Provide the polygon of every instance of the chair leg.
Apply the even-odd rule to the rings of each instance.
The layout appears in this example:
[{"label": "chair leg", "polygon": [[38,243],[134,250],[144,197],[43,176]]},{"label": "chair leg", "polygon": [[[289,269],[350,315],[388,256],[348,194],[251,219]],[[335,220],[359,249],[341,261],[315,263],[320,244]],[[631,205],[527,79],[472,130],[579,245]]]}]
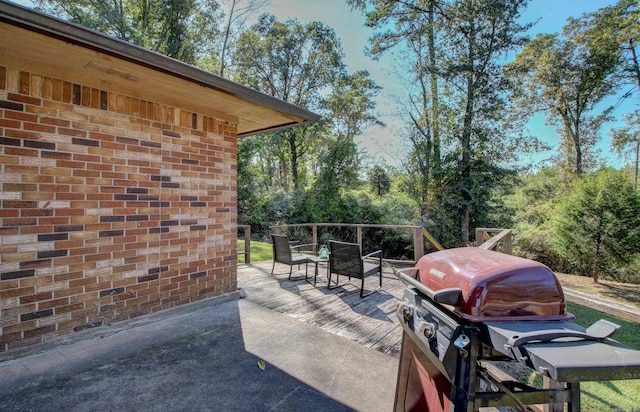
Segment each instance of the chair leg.
[{"label": "chair leg", "polygon": [[290,271],[288,279],[291,280],[292,272],[293,265],[290,265]]},{"label": "chair leg", "polygon": [[332,273],[330,272],[329,271],[328,288],[329,289],[334,289],[339,287],[339,274],[336,274],[336,282],[335,286],[332,287],[331,284],[331,277]]},{"label": "chair leg", "polygon": [[360,296],[362,298],[370,295],[376,292],[382,288],[382,272],[381,267],[379,271],[378,270],[379,276],[379,288],[372,290],[365,294],[364,291],[365,279],[365,275],[362,279],[362,283],[361,287]]},{"label": "chair leg", "polygon": [[272,276],[275,268],[275,266],[276,262],[274,259],[271,272]]}]

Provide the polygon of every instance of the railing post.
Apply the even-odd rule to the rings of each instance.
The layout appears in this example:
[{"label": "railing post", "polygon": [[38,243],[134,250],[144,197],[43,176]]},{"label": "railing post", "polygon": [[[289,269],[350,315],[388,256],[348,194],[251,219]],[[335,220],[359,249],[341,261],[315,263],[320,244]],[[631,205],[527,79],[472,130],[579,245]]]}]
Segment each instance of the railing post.
[{"label": "railing post", "polygon": [[484,243],[484,241],[483,230],[479,228],[476,228],[476,232],[475,236],[476,240],[476,247],[478,247]]},{"label": "railing post", "polygon": [[357,244],[358,244],[360,248],[360,252],[362,253],[362,227],[361,225],[357,225]]},{"label": "railing post", "polygon": [[504,253],[511,255],[512,253],[512,233],[510,229],[508,235],[505,236],[503,240],[504,240]]},{"label": "railing post", "polygon": [[314,252],[317,252],[317,250],[315,250],[317,247],[318,242],[317,229],[317,224],[314,223],[312,226],[312,243],[316,244],[316,246],[314,246]]},{"label": "railing post", "polygon": [[250,225],[246,225],[245,227],[244,225],[244,241],[245,263],[247,264],[251,263],[251,255],[250,251],[251,243],[251,227]]},{"label": "railing post", "polygon": [[414,261],[417,262],[424,254],[424,243],[422,231],[422,227],[417,227],[413,229],[414,235]]}]

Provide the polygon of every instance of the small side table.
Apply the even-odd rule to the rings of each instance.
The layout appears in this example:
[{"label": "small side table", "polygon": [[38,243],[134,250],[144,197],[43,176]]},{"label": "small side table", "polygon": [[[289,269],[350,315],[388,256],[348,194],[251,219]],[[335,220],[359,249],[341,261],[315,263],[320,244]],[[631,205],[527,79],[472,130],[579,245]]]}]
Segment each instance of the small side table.
[{"label": "small side table", "polygon": [[313,282],[309,281],[306,273],[305,276],[305,280],[310,283],[312,283],[315,287],[316,285],[318,273],[318,265],[321,263],[326,263],[327,265],[327,278],[328,276],[328,269],[329,271],[328,265],[329,259],[327,258],[322,258],[318,256],[309,256],[308,261],[315,264],[315,268]]}]

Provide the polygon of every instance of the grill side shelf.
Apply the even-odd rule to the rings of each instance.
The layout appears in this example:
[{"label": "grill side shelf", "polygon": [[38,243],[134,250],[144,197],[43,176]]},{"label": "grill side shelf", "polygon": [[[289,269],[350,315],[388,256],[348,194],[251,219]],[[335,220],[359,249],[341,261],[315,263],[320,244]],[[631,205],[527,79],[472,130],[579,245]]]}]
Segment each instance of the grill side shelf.
[{"label": "grill side shelf", "polygon": [[[640,352],[611,339],[607,338],[595,339],[592,335],[590,340],[584,337],[590,335],[587,330],[571,322],[498,322],[485,324],[486,330],[485,337],[490,345],[502,353],[557,381],[564,382],[599,381],[640,378]],[[548,331],[547,338],[554,334],[554,329],[559,336],[563,332],[565,337],[557,336],[555,340],[527,339],[520,341],[513,336],[533,336],[537,334],[544,336]],[[509,342],[517,342],[518,346],[512,346]]]},{"label": "grill side shelf", "polygon": [[526,343],[537,341],[546,342],[561,338],[580,338],[586,340],[603,340],[612,336],[620,326],[605,320],[600,320],[584,331],[561,328],[556,328],[541,330],[536,330],[511,336],[506,345],[513,347],[518,347]]}]

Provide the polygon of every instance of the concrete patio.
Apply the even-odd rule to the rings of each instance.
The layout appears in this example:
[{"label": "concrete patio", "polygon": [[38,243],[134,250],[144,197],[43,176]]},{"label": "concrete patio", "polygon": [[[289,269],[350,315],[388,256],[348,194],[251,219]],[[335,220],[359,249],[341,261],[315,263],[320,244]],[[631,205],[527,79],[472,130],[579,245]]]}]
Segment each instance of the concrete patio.
[{"label": "concrete patio", "polygon": [[[397,298],[388,292],[395,289],[397,280],[386,273],[382,290],[368,298],[360,299],[353,284],[329,292],[321,281],[315,286],[304,281],[304,273],[298,272],[295,279],[287,281],[288,273],[276,266],[276,275],[270,275],[271,261],[253,265],[239,265],[238,270],[240,292],[192,304],[77,334],[73,338],[39,347],[38,352],[4,360],[0,365],[0,410],[22,411],[67,410],[79,411],[110,410],[152,411],[207,410],[341,411],[345,410],[388,411],[393,407],[398,359],[396,347],[400,336],[394,313]],[[264,362],[264,371],[259,366],[259,360]]]}]

